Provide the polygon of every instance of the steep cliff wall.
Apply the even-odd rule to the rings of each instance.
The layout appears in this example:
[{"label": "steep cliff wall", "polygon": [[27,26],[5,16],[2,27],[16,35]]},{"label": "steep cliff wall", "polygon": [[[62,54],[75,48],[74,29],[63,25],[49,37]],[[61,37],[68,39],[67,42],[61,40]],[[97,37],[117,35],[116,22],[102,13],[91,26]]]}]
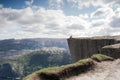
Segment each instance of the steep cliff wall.
[{"label": "steep cliff wall", "polygon": [[68,39],[67,39],[69,46],[70,51],[73,61],[74,62],[78,61],[80,59],[87,58],[91,56],[96,53],[101,53],[101,49],[103,46],[110,45],[115,43],[115,40],[113,39],[108,39],[102,38],[104,39],[100,38],[92,38],[94,39],[90,38],[70,38]]},{"label": "steep cliff wall", "polygon": [[120,56],[120,43],[117,44],[109,45],[103,47],[101,51],[102,53],[103,54],[108,55],[115,58],[119,58]]}]

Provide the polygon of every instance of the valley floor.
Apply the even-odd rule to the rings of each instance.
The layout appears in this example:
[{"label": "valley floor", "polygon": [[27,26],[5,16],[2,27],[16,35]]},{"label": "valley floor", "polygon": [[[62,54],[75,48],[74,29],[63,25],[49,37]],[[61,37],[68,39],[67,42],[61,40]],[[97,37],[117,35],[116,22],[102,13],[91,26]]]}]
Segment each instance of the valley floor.
[{"label": "valley floor", "polygon": [[120,78],[120,59],[118,59],[114,61],[104,61],[99,63],[95,63],[97,64],[94,70],[89,71],[85,73],[81,74],[77,76],[71,77],[65,80],[119,80]]}]

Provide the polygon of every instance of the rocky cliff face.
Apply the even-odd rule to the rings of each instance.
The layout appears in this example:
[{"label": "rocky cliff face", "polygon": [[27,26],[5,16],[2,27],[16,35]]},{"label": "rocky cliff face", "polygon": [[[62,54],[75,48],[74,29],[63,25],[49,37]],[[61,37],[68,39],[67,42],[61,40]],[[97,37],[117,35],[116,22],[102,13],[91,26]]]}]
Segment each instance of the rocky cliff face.
[{"label": "rocky cliff face", "polygon": [[[75,62],[79,60],[80,59],[87,58],[94,54],[99,53],[103,53],[101,52],[108,53],[109,52],[108,48],[107,50],[102,50],[102,47],[109,45],[115,44],[119,42],[118,37],[114,36],[116,37],[109,36],[105,37],[106,36],[102,37],[98,37],[86,38],[71,38],[67,39],[71,55],[71,56],[73,60],[73,62]],[[118,53],[120,53],[119,50]],[[110,54],[107,55],[110,56]],[[111,50],[110,53],[112,52]],[[113,53],[112,55],[114,55]]]},{"label": "rocky cliff face", "polygon": [[102,53],[110,56],[115,58],[119,58],[120,56],[120,43],[117,44],[109,45],[103,47],[101,51]]}]

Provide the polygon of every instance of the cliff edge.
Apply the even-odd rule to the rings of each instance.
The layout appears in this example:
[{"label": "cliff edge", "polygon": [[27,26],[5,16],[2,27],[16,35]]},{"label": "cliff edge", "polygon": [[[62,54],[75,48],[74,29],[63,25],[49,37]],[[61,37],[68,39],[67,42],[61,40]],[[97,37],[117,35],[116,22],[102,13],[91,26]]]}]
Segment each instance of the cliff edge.
[{"label": "cliff edge", "polygon": [[97,63],[96,67],[92,70],[82,74],[72,77],[71,77],[67,79],[64,80],[119,80],[120,78],[120,59],[116,59],[115,61],[106,61],[98,63]]},{"label": "cliff edge", "polygon": [[82,74],[95,69],[93,68],[96,68],[97,62],[107,61],[111,61],[115,60],[111,57],[105,55],[99,54],[95,54],[97,55],[94,55],[90,58],[81,60],[75,63],[62,66],[58,67],[56,67],[46,68],[39,71],[33,73],[33,74],[29,75],[23,79],[26,80],[65,80],[70,78],[68,77],[76,76],[80,74]]},{"label": "cliff edge", "polygon": [[[70,51],[71,57],[72,57],[72,61],[75,62],[81,59],[87,58],[93,55],[93,54],[97,54],[98,53],[107,55],[113,57],[118,58],[120,57],[119,53],[120,55],[120,43],[119,45],[120,41],[120,36],[99,36],[97,37],[91,37],[87,38],[89,37],[83,38],[73,38],[71,37],[67,39]],[[108,46],[110,46],[113,45],[115,46],[111,48],[112,49],[105,48],[103,47]],[[116,47],[117,45],[117,48],[113,50],[114,47]],[[117,52],[117,54],[114,53]]]}]

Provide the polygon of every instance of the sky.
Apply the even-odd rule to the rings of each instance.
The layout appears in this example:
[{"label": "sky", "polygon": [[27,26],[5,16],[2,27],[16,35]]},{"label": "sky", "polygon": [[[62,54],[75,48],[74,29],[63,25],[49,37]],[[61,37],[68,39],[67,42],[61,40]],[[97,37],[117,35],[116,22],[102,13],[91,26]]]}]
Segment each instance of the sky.
[{"label": "sky", "polygon": [[69,36],[78,37],[87,37],[94,36],[113,35],[120,35],[120,0],[0,0],[0,39],[5,39],[14,38],[18,39],[25,38],[68,38]]}]

